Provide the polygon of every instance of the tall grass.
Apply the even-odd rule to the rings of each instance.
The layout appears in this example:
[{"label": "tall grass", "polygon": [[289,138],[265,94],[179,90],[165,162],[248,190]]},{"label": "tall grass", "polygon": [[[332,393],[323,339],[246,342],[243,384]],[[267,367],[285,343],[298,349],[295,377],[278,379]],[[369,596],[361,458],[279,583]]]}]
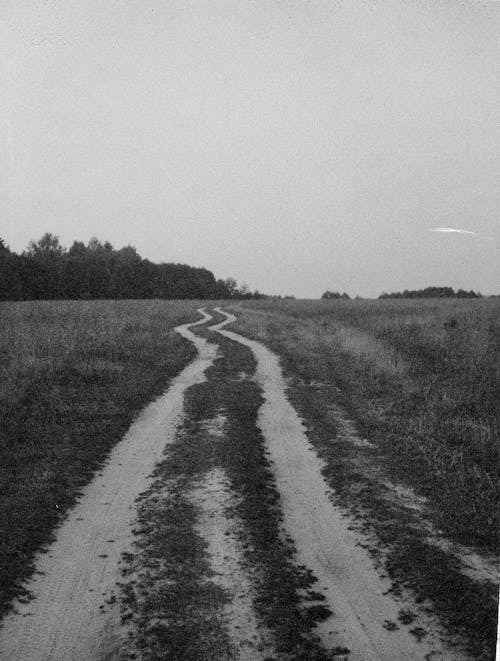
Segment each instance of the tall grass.
[{"label": "tall grass", "polygon": [[172,331],[175,326],[196,317],[195,302],[121,301],[53,302],[0,303],[0,614],[14,595],[22,593],[19,581],[29,575],[34,551],[49,540],[54,527],[114,444],[120,439],[139,410],[166,387],[169,381],[193,356],[193,348]]},{"label": "tall grass", "polygon": [[492,550],[498,550],[498,467],[500,436],[500,301],[487,300],[281,301],[251,301],[241,304],[253,312],[242,313],[242,332],[250,332],[273,345],[303,377],[332,383],[342,388],[344,404],[355,418],[362,433],[376,439],[390,457],[393,470],[403,479],[429,497],[436,506],[439,525],[458,540]]}]

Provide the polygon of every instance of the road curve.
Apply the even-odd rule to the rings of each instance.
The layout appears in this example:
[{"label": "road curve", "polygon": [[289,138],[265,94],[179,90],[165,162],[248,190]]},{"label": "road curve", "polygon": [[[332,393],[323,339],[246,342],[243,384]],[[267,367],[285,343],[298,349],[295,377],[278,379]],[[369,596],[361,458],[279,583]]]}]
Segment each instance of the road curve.
[{"label": "road curve", "polygon": [[285,532],[293,538],[297,550],[296,561],[312,570],[318,581],[313,588],[323,594],[334,615],[318,626],[318,632],[325,648],[331,650],[338,646],[350,648],[349,661],[414,661],[418,659],[432,661],[462,661],[470,658],[455,647],[450,648],[440,638],[441,633],[437,621],[430,617],[419,616],[419,625],[425,627],[427,635],[420,643],[407,629],[399,628],[389,630],[383,627],[389,622],[396,623],[400,609],[419,610],[415,604],[398,600],[386,593],[391,584],[378,575],[368,554],[359,544],[362,540],[359,534],[350,529],[350,520],[333,504],[328,495],[330,491],[321,473],[322,463],[308,441],[303,424],[285,395],[286,385],[277,356],[263,345],[234,332],[225,330],[225,326],[236,321],[235,316],[216,307],[215,311],[227,317],[224,321],[208,328],[229,339],[244,345],[251,349],[257,361],[256,379],[262,388],[265,401],[260,410],[258,424],[263,434],[272,462],[283,511]]},{"label": "road curve", "polygon": [[180,326],[174,330],[195,344],[199,354],[172,382],[166,393],[146,407],[110,455],[106,465],[84,490],[80,500],[56,532],[56,540],[36,561],[36,574],[26,586],[36,598],[28,603],[14,603],[15,610],[5,618],[0,629],[0,659],[5,661],[110,661],[116,657],[120,641],[120,616],[116,592],[116,582],[120,579],[119,562],[122,553],[131,550],[136,497],[148,488],[150,473],[161,458],[165,445],[173,441],[176,429],[182,418],[184,390],[204,380],[204,373],[216,356],[217,347],[192,333],[189,329],[212,319],[212,315],[200,310],[203,318],[197,322]]}]

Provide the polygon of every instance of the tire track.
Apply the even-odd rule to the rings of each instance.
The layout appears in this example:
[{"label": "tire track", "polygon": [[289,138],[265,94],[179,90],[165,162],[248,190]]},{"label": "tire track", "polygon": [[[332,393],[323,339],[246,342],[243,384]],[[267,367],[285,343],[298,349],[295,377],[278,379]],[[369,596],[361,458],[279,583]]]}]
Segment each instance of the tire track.
[{"label": "tire track", "polygon": [[223,328],[237,320],[235,316],[216,308],[227,319],[209,329],[251,349],[258,363],[256,378],[262,388],[265,401],[260,410],[258,424],[266,440],[282,504],[285,530],[294,540],[296,547],[296,562],[312,570],[318,581],[316,591],[323,593],[334,616],[318,625],[318,632],[326,649],[333,650],[346,647],[350,650],[349,661],[413,661],[417,659],[458,661],[470,658],[464,652],[442,640],[443,633],[434,618],[420,614],[418,624],[425,627],[428,635],[419,642],[408,630],[390,626],[397,621],[400,610],[406,608],[422,612],[415,604],[395,598],[387,593],[391,584],[378,575],[369,556],[359,545],[364,541],[359,534],[350,529],[350,522],[330,501],[328,488],[321,473],[322,464],[309,443],[301,420],[285,396],[286,387],[277,356],[261,344]]},{"label": "tire track", "polygon": [[[249,351],[221,339],[224,345],[204,380],[184,392],[184,421],[177,429],[176,438],[155,469],[153,484],[138,498],[138,513],[133,552],[124,558],[120,599],[129,634],[120,659],[175,659],[179,661],[254,661],[273,658],[274,637],[263,624],[255,607],[260,584],[255,575],[261,571],[261,563],[249,561],[247,550],[251,544],[244,514],[244,497],[234,479],[234,464],[248,463],[232,432],[238,439],[243,436],[246,428],[241,418],[241,405],[248,405],[248,389],[238,382],[236,368],[244,354],[242,366],[255,365]],[[255,419],[260,401],[258,393],[250,407]],[[248,384],[255,396],[256,384]]]},{"label": "tire track", "polygon": [[174,440],[176,430],[182,419],[184,390],[205,380],[204,372],[214,361],[218,347],[193,334],[189,329],[212,320],[212,315],[200,310],[203,318],[197,322],[183,325],[174,330],[195,344],[199,355],[173,379],[167,391],[141,413],[122,440],[113,450],[106,464],[92,482],[84,488],[80,500],[57,531],[55,542],[36,558],[36,573],[26,586],[35,599],[27,603],[14,602],[14,611],[5,618],[0,629],[0,659],[7,661],[86,661],[116,658],[121,641],[120,614],[116,594],[116,584],[120,579],[119,564],[122,553],[130,551],[133,539],[132,530],[136,509],[134,499],[150,485],[150,475],[155,465],[161,458],[165,446]]}]

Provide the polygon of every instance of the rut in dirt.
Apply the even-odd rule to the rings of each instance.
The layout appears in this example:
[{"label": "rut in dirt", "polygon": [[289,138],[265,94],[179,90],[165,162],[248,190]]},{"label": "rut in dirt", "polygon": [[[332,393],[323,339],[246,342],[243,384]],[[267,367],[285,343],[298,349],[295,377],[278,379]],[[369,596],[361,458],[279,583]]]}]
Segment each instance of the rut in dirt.
[{"label": "rut in dirt", "polygon": [[90,484],[82,490],[82,497],[56,532],[56,541],[35,559],[36,572],[26,586],[34,598],[27,602],[15,601],[13,611],[5,617],[0,628],[0,659],[7,661],[94,661],[115,658],[123,637],[118,600],[119,565],[122,554],[131,550],[133,538],[132,530],[136,517],[135,498],[150,485],[149,475],[162,456],[165,446],[172,442],[183,413],[184,390],[203,380],[205,371],[215,359],[216,347],[195,336],[189,329],[213,319],[208,313],[202,313],[202,320],[178,327],[177,332],[197,346],[198,355],[173,381],[165,393],[143,411],[122,440],[113,450],[106,464]]},{"label": "rut in dirt", "polygon": [[[391,584],[378,575],[367,552],[360,546],[365,540],[350,528],[350,520],[333,504],[321,471],[322,465],[308,440],[302,422],[286,396],[286,385],[277,356],[263,345],[224,328],[237,318],[217,308],[224,321],[205,329],[212,316],[201,308],[202,320],[175,329],[196,346],[199,356],[174,379],[168,391],[142,413],[58,532],[56,542],[37,561],[38,574],[28,586],[37,598],[26,604],[18,603],[0,631],[0,658],[16,661],[116,661],[124,659],[193,661],[340,660],[358,661],[465,660],[468,656],[444,642],[437,622],[409,599],[387,594]],[[408,629],[390,627],[402,609],[418,612],[417,626],[428,633],[420,642]],[[208,338],[220,336],[217,344],[190,331],[195,326]]]},{"label": "rut in dirt", "polygon": [[291,550],[278,536],[280,512],[259,433],[254,423],[262,400],[258,386],[247,377],[255,370],[255,363],[249,351],[221,338],[216,360],[206,373],[206,380],[186,389],[184,401],[184,419],[162,462],[155,468],[153,485],[140,497],[134,549],[124,564],[122,604],[131,634],[124,658],[140,658],[145,661],[172,659],[179,661],[261,661],[267,659],[314,659],[325,661],[310,634],[310,618],[297,608],[296,588],[307,583],[308,576],[290,566],[289,557]]},{"label": "rut in dirt", "polygon": [[[332,504],[331,493],[321,472],[323,466],[308,440],[301,420],[285,396],[286,386],[277,356],[263,345],[224,328],[237,320],[235,316],[215,308],[226,319],[209,329],[249,348],[257,361],[256,379],[263,392],[264,402],[259,412],[258,424],[263,434],[271,459],[282,508],[284,533],[292,538],[296,547],[295,562],[311,570],[317,581],[314,589],[322,595],[334,615],[318,624],[317,630],[325,650],[348,648],[350,661],[411,661],[418,659],[459,661],[470,657],[446,638],[437,620],[412,601],[409,594],[397,599],[388,593],[392,584],[378,574],[369,555],[361,546],[365,540],[351,528],[349,518]],[[402,609],[419,614],[412,634],[408,629],[393,626]],[[425,632],[425,637],[418,640],[418,632]]]}]

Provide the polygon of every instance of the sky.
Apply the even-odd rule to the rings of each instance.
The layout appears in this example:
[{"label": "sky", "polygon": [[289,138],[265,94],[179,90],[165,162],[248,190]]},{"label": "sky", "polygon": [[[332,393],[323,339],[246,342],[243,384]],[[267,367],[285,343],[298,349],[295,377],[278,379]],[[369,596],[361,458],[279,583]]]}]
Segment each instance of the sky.
[{"label": "sky", "polygon": [[58,235],[65,246],[95,236],[116,246],[132,245],[150,261],[180,262],[211,269],[217,278],[233,277],[265,293],[317,298],[327,289],[374,297],[383,292],[443,285],[500,294],[500,2],[293,0],[0,0],[1,119],[0,235],[16,253],[47,231]]}]

